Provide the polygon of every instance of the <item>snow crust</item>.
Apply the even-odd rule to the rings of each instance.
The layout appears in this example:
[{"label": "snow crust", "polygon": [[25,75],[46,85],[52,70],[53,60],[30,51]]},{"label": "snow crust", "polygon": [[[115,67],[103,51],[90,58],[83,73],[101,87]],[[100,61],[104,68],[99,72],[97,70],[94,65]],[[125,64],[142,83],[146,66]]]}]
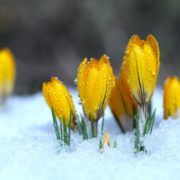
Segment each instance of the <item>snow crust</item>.
[{"label": "snow crust", "polygon": [[[111,143],[117,141],[117,148],[105,147],[103,153],[98,152],[99,139],[94,139],[83,141],[81,137],[76,133],[72,133],[72,145],[70,149],[64,148],[60,148],[56,140],[52,123],[51,113],[40,93],[32,96],[22,97],[14,96],[10,99],[6,108],[0,112],[0,180],[49,180],[54,180],[59,179],[66,180],[70,179],[79,180],[105,179],[118,180],[180,180],[180,120],[172,120],[164,121],[162,117],[163,110],[162,105],[162,91],[157,89],[153,97],[153,108],[157,107],[156,121],[154,130],[151,136],[146,137],[146,146],[148,150],[147,154],[141,154],[135,155],[133,150],[134,140],[134,133],[122,134],[111,114],[109,109],[106,110],[105,121],[105,129],[109,134]],[[75,90],[71,89],[71,93],[73,96],[78,112],[82,112],[78,102],[77,94]],[[99,120],[99,125],[102,123]]]}]

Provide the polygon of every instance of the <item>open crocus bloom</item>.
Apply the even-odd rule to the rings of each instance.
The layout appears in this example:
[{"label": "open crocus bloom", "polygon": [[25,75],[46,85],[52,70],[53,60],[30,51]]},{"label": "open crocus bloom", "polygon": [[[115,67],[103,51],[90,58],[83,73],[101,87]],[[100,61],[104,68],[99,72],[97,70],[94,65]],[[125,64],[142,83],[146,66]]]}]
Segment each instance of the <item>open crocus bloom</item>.
[{"label": "open crocus bloom", "polygon": [[0,50],[0,93],[1,101],[3,101],[13,92],[15,79],[16,69],[15,64],[15,60],[13,55],[9,49],[7,48],[3,48],[1,49]]},{"label": "open crocus bloom", "polygon": [[85,58],[79,67],[77,77],[77,86],[80,98],[83,108],[84,112],[88,119],[92,121],[96,121],[102,116],[107,105],[111,94],[111,91],[115,83],[113,71],[109,61],[109,58],[105,55],[103,55],[100,59],[99,61],[93,58],[89,61]]},{"label": "open crocus bloom", "polygon": [[66,120],[65,121],[67,126],[68,124],[69,126],[71,115],[72,112],[73,119],[73,123],[74,123],[76,116],[76,112],[75,107],[73,103],[72,98],[68,90],[64,85],[58,78],[52,77],[50,82],[44,83],[43,84],[43,94],[47,103],[51,109],[53,109],[54,112],[60,121]]},{"label": "open crocus bloom", "polygon": [[146,39],[146,41],[139,38],[139,36],[135,35],[134,34],[129,41],[125,54],[124,59],[121,70],[121,73],[124,73],[126,76],[126,80],[129,86],[131,92],[133,96],[137,102],[140,106],[143,106],[149,102],[153,93],[156,83],[160,62],[160,55],[158,43],[153,35],[148,35]]},{"label": "open crocus bloom", "polygon": [[180,117],[180,86],[180,80],[176,77],[168,77],[165,83],[164,88],[164,118],[167,119],[170,115],[173,118]]}]

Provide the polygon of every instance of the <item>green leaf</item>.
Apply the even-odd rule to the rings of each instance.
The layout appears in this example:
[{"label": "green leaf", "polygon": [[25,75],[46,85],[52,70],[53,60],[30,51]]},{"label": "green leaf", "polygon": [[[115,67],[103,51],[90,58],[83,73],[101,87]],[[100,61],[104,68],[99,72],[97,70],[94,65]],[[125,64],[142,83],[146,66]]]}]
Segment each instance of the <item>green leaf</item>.
[{"label": "green leaf", "polygon": [[68,145],[69,145],[68,136],[66,123],[64,117],[63,119],[63,123],[64,137],[64,143]]},{"label": "green leaf", "polygon": [[59,131],[58,125],[55,113],[54,112],[53,108],[51,108],[52,115],[53,119],[53,125],[55,132],[57,140],[60,140],[61,138]]},{"label": "green leaf", "polygon": [[68,143],[70,146],[71,138],[71,130],[72,126],[73,114],[71,109],[70,111],[70,120],[68,130]]},{"label": "green leaf", "polygon": [[144,137],[147,133],[148,134],[149,129],[150,125],[150,116],[148,116],[146,120],[146,121],[144,128],[143,135]]},{"label": "green leaf", "polygon": [[99,150],[103,149],[104,146],[103,145],[102,139],[100,137],[99,146]]},{"label": "green leaf", "polygon": [[155,119],[156,109],[155,109],[151,117],[151,122],[150,131],[150,135],[152,132],[153,128]]},{"label": "green leaf", "polygon": [[111,145],[110,144],[110,140],[108,143],[109,148]]},{"label": "green leaf", "polygon": [[81,122],[79,121],[81,121],[79,117],[78,115],[76,119],[77,119],[77,128],[80,135],[82,135],[82,131]]},{"label": "green leaf", "polygon": [[60,129],[61,141],[64,141],[63,128],[63,121],[64,120],[60,121]]},{"label": "green leaf", "polygon": [[155,119],[156,109],[155,109],[151,115],[150,113],[146,120],[146,122],[143,133],[144,136],[148,134],[151,134],[153,129]]},{"label": "green leaf", "polygon": [[81,115],[81,127],[83,138],[83,140],[88,139],[87,127],[86,124],[85,120]]}]

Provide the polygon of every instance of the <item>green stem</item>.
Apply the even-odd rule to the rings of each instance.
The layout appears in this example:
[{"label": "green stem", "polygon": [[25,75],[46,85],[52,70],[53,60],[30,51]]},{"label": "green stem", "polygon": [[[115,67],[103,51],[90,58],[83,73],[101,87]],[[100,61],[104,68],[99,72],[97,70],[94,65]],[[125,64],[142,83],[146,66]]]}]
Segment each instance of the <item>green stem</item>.
[{"label": "green stem", "polygon": [[70,145],[71,139],[71,130],[72,126],[73,116],[72,111],[70,111],[70,120],[68,128],[68,145]]},{"label": "green stem", "polygon": [[97,136],[97,121],[91,121],[91,128],[92,134],[92,138],[96,138]]},{"label": "green stem", "polygon": [[143,135],[146,121],[146,110],[145,105],[142,107],[140,107],[140,119],[139,123],[140,137],[139,141],[140,145],[139,148],[140,146],[140,151],[144,151],[145,148],[144,143],[144,133]]},{"label": "green stem", "polygon": [[139,107],[138,112],[135,119],[136,121],[135,138],[136,136],[135,143],[135,148],[137,152],[144,151],[145,151],[144,140],[144,131],[146,119],[146,109],[144,105],[143,107]]},{"label": "green stem", "polygon": [[88,135],[87,130],[85,119],[81,116],[81,127],[83,136],[83,140],[88,139]]},{"label": "green stem", "polygon": [[103,149],[103,145],[104,147],[103,143],[104,129],[104,114],[102,118],[101,131],[101,135],[99,145],[99,150]]},{"label": "green stem", "polygon": [[102,118],[101,133],[102,138],[104,134],[104,114]]},{"label": "green stem", "polygon": [[61,140],[62,142],[64,138],[63,137],[63,123],[64,122],[60,121],[60,136],[61,134],[60,138],[61,136]]}]

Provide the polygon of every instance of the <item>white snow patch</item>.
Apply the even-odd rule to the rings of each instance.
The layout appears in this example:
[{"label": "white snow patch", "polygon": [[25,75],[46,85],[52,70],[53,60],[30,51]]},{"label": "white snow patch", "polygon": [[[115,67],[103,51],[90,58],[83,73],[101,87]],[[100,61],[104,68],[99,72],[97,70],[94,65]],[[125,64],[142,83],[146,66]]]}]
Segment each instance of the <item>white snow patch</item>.
[{"label": "white snow patch", "polygon": [[[106,110],[105,121],[105,129],[109,132],[111,144],[117,140],[117,148],[112,148],[106,147],[102,154],[98,150],[99,139],[94,139],[82,141],[80,136],[76,133],[72,135],[72,145],[71,149],[60,148],[57,143],[52,125],[51,113],[40,93],[33,96],[23,97],[14,96],[9,100],[7,109],[0,112],[0,180],[7,180],[11,179],[16,180],[43,180],[70,179],[85,180],[99,179],[146,180],[180,180],[180,174],[180,121],[176,120],[172,120],[166,121],[162,120],[162,91],[157,89],[153,98],[153,108],[157,108],[156,124],[152,135],[146,138],[146,145],[148,150],[148,154],[141,154],[135,155],[133,151],[134,139],[134,134],[130,133],[122,135],[111,114],[109,109]],[[77,91],[71,90],[78,112],[82,112],[81,108],[78,104]]]}]

